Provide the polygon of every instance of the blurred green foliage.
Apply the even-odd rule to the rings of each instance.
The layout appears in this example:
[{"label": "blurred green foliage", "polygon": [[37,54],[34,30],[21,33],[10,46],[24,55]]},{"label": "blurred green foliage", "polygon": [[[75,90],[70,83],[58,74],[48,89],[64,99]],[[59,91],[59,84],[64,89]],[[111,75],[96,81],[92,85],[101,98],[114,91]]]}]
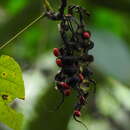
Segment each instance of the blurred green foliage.
[{"label": "blurred green foliage", "polygon": [[[89,130],[93,130],[97,129],[102,130],[129,130],[130,128],[129,124],[130,120],[130,107],[129,103],[130,83],[130,36],[129,38],[130,33],[129,29],[130,21],[129,15],[130,7],[130,1],[128,0],[121,1],[121,0],[110,1],[104,0],[103,1],[97,0],[77,0],[69,0],[69,4],[78,4],[88,9],[91,14],[90,18],[87,22],[89,30],[91,30],[92,34],[92,38],[95,43],[95,47],[92,52],[95,57],[95,62],[91,65],[94,71],[94,77],[97,82],[97,91],[95,95],[91,95],[88,102],[87,106],[83,109],[82,119],[88,126]],[[71,130],[79,130],[84,128],[78,124],[71,119],[73,107],[73,100],[77,101],[74,95],[69,99],[67,99],[65,103],[60,110],[54,113],[48,112],[48,110],[52,110],[56,105],[60,99],[60,97],[57,97],[58,93],[56,93],[52,86],[54,86],[53,82],[53,78],[58,68],[54,64],[54,58],[51,53],[53,47],[57,47],[61,45],[61,41],[59,33],[57,27],[58,22],[53,22],[46,19],[43,19],[33,26],[18,38],[11,44],[1,51],[0,50],[0,54],[7,54],[14,57],[21,65],[23,69],[24,73],[26,86],[27,90],[32,91],[29,93],[27,93],[27,97],[22,109],[24,113],[28,113],[30,109],[32,112],[27,119],[26,114],[25,115],[25,124],[24,129],[29,130],[38,129],[45,130]],[[37,17],[44,11],[43,4],[43,0],[18,0],[0,0],[0,41],[1,45],[26,26]],[[49,0],[55,10],[59,7],[59,0]],[[43,79],[50,84],[44,84],[46,83],[39,84]],[[40,81],[35,80],[37,75],[39,75]],[[31,83],[35,83],[36,86],[31,88]],[[34,81],[30,76],[34,75]],[[36,92],[37,89],[40,89],[41,91]],[[38,94],[37,95],[31,95],[33,94]],[[28,83],[30,80],[30,84]],[[53,64],[50,66],[48,65]]]}]

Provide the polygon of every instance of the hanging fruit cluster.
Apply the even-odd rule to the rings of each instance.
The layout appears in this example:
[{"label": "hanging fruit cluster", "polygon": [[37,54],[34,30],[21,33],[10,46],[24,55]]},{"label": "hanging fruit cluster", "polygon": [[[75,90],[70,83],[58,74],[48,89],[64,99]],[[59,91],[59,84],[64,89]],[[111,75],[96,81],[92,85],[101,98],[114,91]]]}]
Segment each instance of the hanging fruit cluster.
[{"label": "hanging fruit cluster", "polygon": [[[86,104],[88,95],[89,95],[89,90],[91,86],[91,84],[95,86],[95,81],[91,78],[93,73],[91,72],[89,68],[89,64],[94,60],[93,56],[89,54],[89,50],[90,50],[94,47],[94,43],[90,40],[91,36],[91,35],[90,31],[86,30],[86,27],[84,21],[85,15],[89,16],[89,13],[84,9],[78,6],[70,6],[68,9],[68,13],[67,15],[63,15],[61,21],[59,25],[59,29],[63,43],[61,48],[54,48],[53,50],[53,54],[57,57],[56,60],[56,64],[60,67],[60,71],[56,74],[55,78],[56,84],[56,89],[61,93],[62,93],[64,99],[64,96],[68,96],[72,93],[72,89],[73,90],[77,91],[78,95],[78,100],[75,106],[73,116],[76,117],[80,117],[81,113],[81,108]],[[63,103],[63,99],[61,103],[59,106]]]}]

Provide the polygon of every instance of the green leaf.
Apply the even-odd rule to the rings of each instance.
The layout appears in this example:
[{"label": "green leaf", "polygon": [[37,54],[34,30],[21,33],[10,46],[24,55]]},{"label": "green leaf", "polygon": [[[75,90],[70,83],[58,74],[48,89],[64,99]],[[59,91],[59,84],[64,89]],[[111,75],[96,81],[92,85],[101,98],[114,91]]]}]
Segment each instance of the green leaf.
[{"label": "green leaf", "polygon": [[12,58],[8,56],[2,55],[0,58],[0,120],[3,124],[4,123],[15,130],[20,130],[22,125],[22,123],[23,115],[17,112],[16,112],[11,108],[10,108],[8,104],[14,100],[16,98],[24,99],[25,95],[24,87],[24,83],[22,77],[22,73],[20,67],[13,58]]}]

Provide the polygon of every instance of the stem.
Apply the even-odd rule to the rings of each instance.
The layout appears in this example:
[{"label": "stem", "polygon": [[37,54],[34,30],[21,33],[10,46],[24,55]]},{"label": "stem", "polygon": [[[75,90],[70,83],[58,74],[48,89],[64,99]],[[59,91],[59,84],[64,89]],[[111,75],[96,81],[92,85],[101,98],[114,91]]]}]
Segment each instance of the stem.
[{"label": "stem", "polygon": [[47,11],[51,11],[49,10],[53,11],[53,9],[48,0],[44,0],[44,7]]},{"label": "stem", "polygon": [[61,14],[63,16],[65,8],[66,8],[67,4],[67,0],[61,0],[61,5],[59,9],[60,16]]},{"label": "stem", "polygon": [[8,45],[19,36],[25,31],[28,29],[42,18],[45,17],[45,13],[42,13],[42,14],[28,25],[19,32],[9,40],[1,46],[0,45],[0,50],[4,48]]}]

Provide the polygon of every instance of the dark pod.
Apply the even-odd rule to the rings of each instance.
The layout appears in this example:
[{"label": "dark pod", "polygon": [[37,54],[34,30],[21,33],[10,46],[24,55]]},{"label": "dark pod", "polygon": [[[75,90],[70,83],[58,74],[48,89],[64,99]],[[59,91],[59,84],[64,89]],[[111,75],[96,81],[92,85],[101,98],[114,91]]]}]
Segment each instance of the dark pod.
[{"label": "dark pod", "polygon": [[91,40],[87,46],[87,50],[91,50],[94,46],[94,44]]},{"label": "dark pod", "polygon": [[80,57],[80,60],[83,62],[93,62],[94,61],[94,57],[91,55],[85,54],[84,56]]},{"label": "dark pod", "polygon": [[75,56],[66,56],[62,58],[62,61],[63,65],[71,65],[75,63],[77,59],[76,58]]},{"label": "dark pod", "polygon": [[[88,15],[87,11],[83,8],[79,6],[75,5],[68,7],[68,11],[64,11],[65,8],[67,4],[67,0],[60,0],[62,1],[62,5],[60,9],[59,10],[59,14],[54,12],[55,16],[54,14],[50,12],[51,15],[53,15],[52,19],[56,19],[62,21],[60,22],[59,31],[61,35],[62,40],[62,44],[63,43],[61,48],[54,48],[53,52],[56,57],[57,57],[56,62],[56,64],[60,67],[60,71],[55,77],[57,88],[62,95],[62,101],[60,105],[64,102],[64,96],[69,96],[74,89],[77,93],[77,97],[78,99],[74,108],[74,111],[73,116],[75,120],[81,123],[85,126],[81,121],[77,120],[77,117],[80,117],[81,113],[81,110],[83,107],[87,102],[87,100],[89,92],[85,87],[90,87],[90,85],[95,85],[95,83],[91,76],[92,72],[88,68],[90,63],[94,61],[94,57],[88,52],[94,47],[94,43],[91,40],[91,35],[90,31],[85,31],[85,24],[84,17],[86,13],[88,17]],[[69,14],[65,14],[65,12],[69,12]]]},{"label": "dark pod", "polygon": [[62,72],[67,75],[70,76],[74,75],[77,71],[78,68],[71,66],[67,66],[62,68]]},{"label": "dark pod", "polygon": [[93,75],[93,72],[88,68],[84,68],[82,73],[84,77],[88,77],[87,78]]},{"label": "dark pod", "polygon": [[88,55],[86,58],[86,61],[89,62],[93,62],[94,61],[94,57],[92,55]]},{"label": "dark pod", "polygon": [[55,80],[58,81],[62,81],[66,78],[61,74],[63,73],[58,73],[57,75],[56,73]]},{"label": "dark pod", "polygon": [[80,81],[78,76],[74,76],[72,77],[71,77],[67,80],[68,84],[72,87],[76,87],[77,85],[77,83],[78,85]]}]

